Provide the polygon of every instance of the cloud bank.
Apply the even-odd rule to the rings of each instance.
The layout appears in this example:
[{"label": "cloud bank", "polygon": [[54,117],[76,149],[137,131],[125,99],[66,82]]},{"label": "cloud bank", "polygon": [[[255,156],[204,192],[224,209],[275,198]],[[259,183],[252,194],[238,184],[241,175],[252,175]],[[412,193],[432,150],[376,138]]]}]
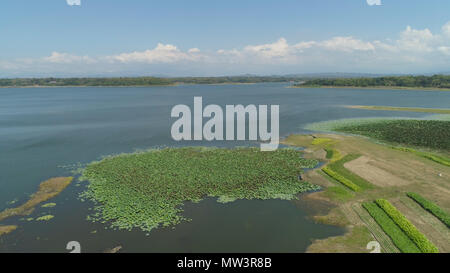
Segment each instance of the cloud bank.
[{"label": "cloud bank", "polygon": [[155,47],[143,51],[125,52],[107,56],[82,56],[66,52],[53,52],[48,56],[37,59],[18,60],[0,62],[0,72],[8,73],[15,73],[39,71],[47,71],[51,73],[55,71],[76,74],[82,71],[86,73],[117,74],[126,73],[143,74],[147,73],[173,75],[215,75],[251,73],[268,74],[300,73],[309,72],[331,71],[385,73],[418,73],[440,71],[448,72],[448,65],[450,61],[450,22],[446,22],[438,33],[433,33],[428,29],[415,29],[408,25],[394,40],[365,40],[350,36],[338,36],[323,40],[300,41],[291,43],[282,37],[272,42],[245,46],[241,48],[223,49],[204,51],[198,48],[183,49],[171,44],[158,43]]},{"label": "cloud bank", "polygon": [[81,0],[66,0],[67,4],[71,6],[80,6],[81,4]]},{"label": "cloud bank", "polygon": [[371,6],[377,5],[376,6],[382,5],[381,0],[367,0],[367,4]]}]

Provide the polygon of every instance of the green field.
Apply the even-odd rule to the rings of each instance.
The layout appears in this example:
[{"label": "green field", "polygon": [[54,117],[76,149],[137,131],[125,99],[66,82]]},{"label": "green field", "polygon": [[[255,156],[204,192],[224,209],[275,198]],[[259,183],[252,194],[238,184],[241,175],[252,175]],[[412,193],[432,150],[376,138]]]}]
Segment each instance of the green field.
[{"label": "green field", "polygon": [[332,162],[322,169],[327,175],[340,182],[349,188],[354,191],[358,191],[366,189],[370,189],[374,186],[361,177],[355,174],[343,166],[345,163],[351,161],[360,157],[360,155],[354,154],[349,154],[338,160]]},{"label": "green field", "polygon": [[439,252],[438,248],[423,235],[409,220],[388,201],[384,199],[377,199],[375,202],[379,207],[383,209],[386,214],[394,221],[417,246],[423,253],[437,253]]},{"label": "green field", "polygon": [[89,181],[88,190],[81,196],[96,202],[96,212],[89,218],[94,221],[109,222],[111,226],[121,229],[131,229],[136,227],[148,231],[161,225],[168,226],[176,224],[185,219],[180,215],[184,201],[191,201],[197,202],[206,197],[218,197],[220,201],[225,202],[240,199],[271,199],[275,198],[288,199],[295,198],[295,194],[302,192],[321,189],[320,187],[299,180],[298,176],[304,168],[310,168],[316,166],[318,161],[301,158],[302,152],[292,149],[279,149],[273,152],[262,152],[256,148],[221,149],[217,148],[190,148],[168,148],[132,154],[124,154],[106,158],[100,161],[89,164],[83,171],[82,179]]},{"label": "green field", "polygon": [[450,167],[450,158],[434,154],[427,152],[418,151],[410,148],[400,147],[390,147],[393,149],[412,153],[419,156],[433,161],[440,164]]},{"label": "green field", "polygon": [[363,207],[367,210],[372,217],[389,237],[390,237],[395,245],[401,252],[406,253],[420,253],[420,250],[414,243],[386,213],[379,207],[373,202],[368,203],[363,203]]},{"label": "green field", "polygon": [[410,192],[406,195],[415,201],[425,209],[435,216],[448,227],[450,228],[450,214],[445,211],[434,203],[418,194],[419,193],[416,193]]}]

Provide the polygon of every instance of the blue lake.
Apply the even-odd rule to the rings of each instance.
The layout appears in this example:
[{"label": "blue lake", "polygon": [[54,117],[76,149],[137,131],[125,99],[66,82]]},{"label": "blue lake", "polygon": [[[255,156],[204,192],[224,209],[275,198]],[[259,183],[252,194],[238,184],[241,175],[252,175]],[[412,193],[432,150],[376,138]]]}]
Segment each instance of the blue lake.
[{"label": "blue lake", "polygon": [[[407,107],[449,108],[450,102],[450,92],[405,90],[312,89],[286,88],[287,84],[272,83],[247,85],[186,85],[162,87],[118,88],[103,87],[69,88],[0,88],[0,210],[19,204],[25,201],[37,188],[40,182],[52,177],[70,175],[69,167],[87,163],[107,155],[154,147],[191,145],[238,146],[256,144],[248,142],[176,142],[171,139],[170,129],[174,119],[170,118],[171,107],[178,104],[193,105],[193,96],[203,96],[203,105],[214,104],[224,106],[228,104],[280,105],[280,135],[285,136],[291,133],[306,133],[304,126],[309,123],[346,118],[369,117],[422,117],[430,114],[424,113],[373,111],[343,108],[344,105],[381,105]],[[65,248],[67,241],[79,241],[84,252],[97,252],[120,245],[124,252],[221,252],[226,251],[247,252],[304,252],[313,239],[343,234],[343,229],[314,223],[308,216],[310,212],[306,207],[292,201],[270,200],[241,200],[223,205],[209,198],[198,204],[185,204],[185,215],[193,220],[180,224],[174,228],[157,229],[147,234],[139,230],[121,231],[106,229],[107,225],[86,221],[91,203],[81,202],[77,197],[84,188],[84,184],[73,183],[60,195],[51,201],[58,204],[53,208],[37,208],[30,217],[51,214],[56,217],[48,222],[22,221],[17,218],[6,219],[2,224],[18,224],[20,229],[0,238],[0,251],[68,252]],[[18,200],[14,205],[7,202]]]}]

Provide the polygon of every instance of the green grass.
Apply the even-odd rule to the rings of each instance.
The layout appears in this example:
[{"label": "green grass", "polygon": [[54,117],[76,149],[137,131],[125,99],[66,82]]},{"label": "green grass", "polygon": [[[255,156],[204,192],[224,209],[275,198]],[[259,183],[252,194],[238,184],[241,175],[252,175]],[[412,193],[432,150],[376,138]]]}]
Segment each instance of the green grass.
[{"label": "green grass", "polygon": [[48,221],[54,218],[54,216],[52,215],[47,215],[43,216],[36,218],[36,221]]},{"label": "green grass", "polygon": [[330,148],[326,148],[324,149],[326,152],[326,158],[328,159],[332,159],[334,154],[334,150]]},{"label": "green grass", "polygon": [[446,114],[450,114],[450,109],[445,109],[425,108],[405,107],[401,107],[381,106],[372,106],[356,105],[354,106],[346,106],[349,108],[361,109],[370,110],[376,110],[393,111],[397,111],[418,112],[429,113]]},{"label": "green grass", "polygon": [[339,173],[335,172],[335,171],[328,167],[324,167],[323,169],[322,167],[323,172],[325,173],[332,178],[341,183],[350,189],[356,192],[360,190],[360,187],[352,182],[352,181],[343,176]]},{"label": "green grass", "polygon": [[377,199],[375,202],[379,207],[383,209],[386,214],[400,227],[417,246],[423,253],[437,253],[439,252],[438,248],[425,237],[409,220],[388,201],[384,199]]},{"label": "green grass", "polygon": [[262,152],[256,148],[221,149],[215,148],[187,147],[189,148],[168,148],[131,154],[124,154],[106,158],[98,162],[91,163],[83,170],[82,179],[89,181],[88,189],[81,197],[96,201],[95,213],[88,218],[94,221],[109,222],[111,226],[121,229],[139,228],[148,231],[159,226],[169,226],[177,224],[185,218],[180,215],[184,201],[192,201],[197,202],[208,196],[219,197],[221,202],[226,202],[238,199],[271,199],[275,198],[290,199],[295,198],[295,194],[312,190],[319,190],[319,186],[300,181],[298,177],[303,168],[310,168],[317,165],[317,160],[310,160],[301,158],[301,152],[293,149],[279,149],[273,152]]},{"label": "green grass", "polygon": [[420,250],[415,244],[395,223],[384,211],[373,202],[368,203],[363,203],[362,205],[382,229],[391,239],[395,245],[401,252],[406,253],[420,253]]},{"label": "green grass", "polygon": [[445,157],[434,154],[427,152],[418,151],[410,148],[400,147],[390,147],[393,149],[412,153],[419,156],[433,161],[440,164],[450,167],[450,158]]},{"label": "green grass", "polygon": [[327,187],[324,193],[324,195],[333,200],[337,200],[343,202],[347,201],[353,198],[354,196],[351,191],[346,190],[344,187],[337,186],[333,186],[331,187]]},{"label": "green grass", "polygon": [[345,178],[345,179],[350,181],[360,189],[364,190],[366,189],[370,189],[374,188],[373,184],[372,184],[363,178],[357,175],[346,168],[345,169],[344,164],[350,161],[357,159],[361,155],[353,154],[349,154],[338,160],[334,161],[327,165],[327,168],[335,173],[339,174],[340,176]]},{"label": "green grass", "polygon": [[415,146],[428,148],[447,151],[450,151],[450,121],[436,120],[386,120],[382,121],[365,122],[358,124],[337,126],[334,130],[341,132],[356,134],[371,137],[383,141],[399,144]]},{"label": "green grass", "polygon": [[310,143],[313,145],[319,145],[331,142],[334,140],[327,138],[314,138],[312,142]]},{"label": "green grass", "polygon": [[437,205],[429,200],[416,193],[410,192],[406,195],[409,197],[419,204],[420,205],[426,210],[428,211],[435,216],[448,227],[450,227],[450,214],[445,211]]}]

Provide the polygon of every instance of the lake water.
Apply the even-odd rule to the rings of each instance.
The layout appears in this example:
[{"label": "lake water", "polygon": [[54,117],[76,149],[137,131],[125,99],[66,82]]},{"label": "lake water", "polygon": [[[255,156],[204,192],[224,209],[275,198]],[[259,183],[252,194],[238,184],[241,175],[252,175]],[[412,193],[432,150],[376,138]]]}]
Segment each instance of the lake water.
[{"label": "lake water", "polygon": [[[450,105],[450,92],[391,90],[326,89],[309,89],[285,88],[286,84],[273,83],[248,85],[186,85],[166,87],[131,88],[14,88],[0,89],[0,210],[22,203],[36,190],[39,183],[52,177],[71,175],[66,166],[84,164],[110,154],[128,152],[151,147],[190,145],[240,146],[255,143],[235,142],[214,143],[196,142],[176,142],[171,139],[170,128],[174,120],[170,118],[171,108],[177,104],[193,105],[193,96],[203,96],[203,105],[250,104],[280,105],[280,134],[284,136],[290,133],[306,132],[302,127],[309,123],[343,118],[366,117],[424,117],[426,113],[375,111],[343,108],[342,105],[385,105],[392,106],[446,108]],[[186,204],[185,213],[192,221],[177,225],[175,229],[168,228],[154,230],[149,234],[136,230],[130,232],[105,229],[105,225],[85,221],[91,204],[78,200],[77,196],[84,188],[84,184],[73,183],[60,195],[51,201],[58,204],[53,208],[38,208],[30,217],[51,214],[56,216],[50,222],[21,221],[17,218],[6,219],[2,224],[18,224],[20,229],[0,238],[0,251],[38,251],[67,252],[64,247],[68,241],[80,241],[83,251],[94,252],[121,245],[124,252],[146,251],[151,252],[195,252],[212,251],[303,252],[314,239],[342,234],[342,229],[315,223],[308,218],[308,209],[291,201],[271,200],[243,200],[223,205],[209,198],[198,204]],[[11,200],[19,200],[15,205],[7,205]]]}]

